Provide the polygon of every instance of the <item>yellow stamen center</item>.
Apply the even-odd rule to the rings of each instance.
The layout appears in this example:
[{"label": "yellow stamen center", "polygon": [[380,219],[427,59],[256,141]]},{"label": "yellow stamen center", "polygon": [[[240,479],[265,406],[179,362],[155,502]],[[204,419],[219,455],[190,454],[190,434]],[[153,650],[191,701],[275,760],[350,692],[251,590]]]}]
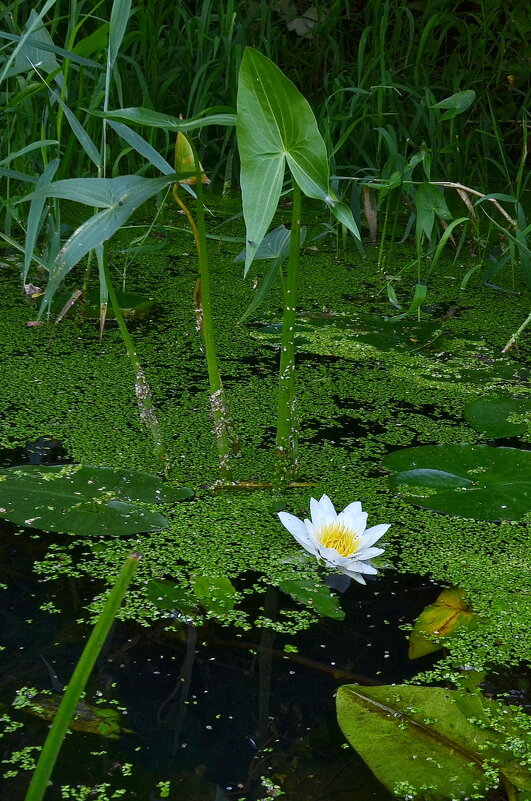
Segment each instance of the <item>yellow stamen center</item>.
[{"label": "yellow stamen center", "polygon": [[359,538],[354,530],[337,520],[334,521],[326,524],[317,532],[317,538],[324,547],[333,549],[337,551],[339,555],[346,557],[351,556],[359,548]]}]

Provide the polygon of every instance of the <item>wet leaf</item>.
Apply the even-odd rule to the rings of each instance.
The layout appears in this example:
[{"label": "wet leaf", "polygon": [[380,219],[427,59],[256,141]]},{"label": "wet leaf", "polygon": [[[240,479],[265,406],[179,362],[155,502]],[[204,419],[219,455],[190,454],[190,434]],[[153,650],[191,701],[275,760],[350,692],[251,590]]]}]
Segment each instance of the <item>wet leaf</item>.
[{"label": "wet leaf", "polygon": [[[129,733],[131,730],[122,727],[120,712],[112,708],[105,708],[90,705],[82,701],[78,705],[74,716],[69,725],[70,729],[98,735],[110,739],[118,739],[123,732]],[[62,695],[55,693],[34,696],[29,704],[22,707],[25,711],[37,717],[50,721],[54,719],[62,699]]]},{"label": "wet leaf", "polygon": [[[531,423],[531,398],[513,398],[491,397],[489,398],[479,398],[466,405],[463,412],[465,419],[473,428],[482,433],[488,438],[496,438],[517,436],[527,431]],[[512,415],[527,415],[529,422],[514,422],[510,419]]]},{"label": "wet leaf", "polygon": [[[531,780],[521,754],[513,754],[507,746],[512,735],[523,735],[512,715],[511,708],[493,701],[442,688],[398,685],[364,688],[354,685],[347,685],[339,688],[337,695],[337,713],[340,726],[348,740],[383,784],[392,792],[406,785],[415,789],[414,798],[446,801],[450,798],[481,797],[492,784],[483,768],[488,761],[497,767],[507,783],[527,791],[531,788]],[[503,730],[498,724],[503,720]]]},{"label": "wet leaf", "polygon": [[207,611],[216,614],[223,614],[233,609],[237,599],[237,591],[227,577],[223,576],[216,577],[200,576],[195,576],[193,583],[193,591],[203,608]]},{"label": "wet leaf", "polygon": [[416,621],[409,639],[409,659],[415,659],[441,649],[445,645],[444,640],[463,628],[470,628],[477,625],[478,617],[467,604],[464,591],[458,588],[450,588],[442,591],[435,602],[425,608]]},{"label": "wet leaf", "polygon": [[330,592],[330,590],[326,585],[316,586],[314,582],[306,580],[288,580],[280,583],[279,586],[282,591],[290,595],[298,601],[315,609],[320,615],[342,621],[345,617],[345,612],[341,607],[338,598]]},{"label": "wet leaf", "polygon": [[179,586],[174,582],[169,580],[157,581],[152,579],[147,586],[147,597],[158,609],[165,610],[177,610],[185,615],[196,614],[198,610],[197,605],[191,597],[190,592]]},{"label": "wet leaf", "polygon": [[0,471],[0,516],[14,523],[46,531],[67,532],[85,536],[100,535],[115,536],[165,528],[168,522],[162,515],[136,505],[136,502],[152,504],[161,502],[168,503],[182,500],[191,496],[193,492],[187,488],[175,488],[164,485],[156,476],[137,471],[118,468],[81,465],[53,466],[27,465]]},{"label": "wet leaf", "polygon": [[510,448],[496,448],[485,445],[460,444],[425,446],[404,449],[388,454],[381,463],[386,469],[397,472],[389,480],[391,488],[399,490],[405,501],[434,511],[481,520],[522,520],[531,510],[531,452]]}]

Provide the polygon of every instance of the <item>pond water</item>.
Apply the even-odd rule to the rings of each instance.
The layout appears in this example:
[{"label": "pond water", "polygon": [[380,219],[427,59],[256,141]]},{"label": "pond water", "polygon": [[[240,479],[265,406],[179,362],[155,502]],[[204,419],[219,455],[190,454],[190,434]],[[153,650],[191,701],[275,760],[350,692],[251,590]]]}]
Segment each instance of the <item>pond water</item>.
[{"label": "pond water", "polygon": [[[78,730],[67,736],[47,799],[236,800],[382,801],[393,798],[346,742],[337,725],[334,696],[341,684],[376,686],[414,681],[452,687],[460,668],[472,665],[485,673],[482,686],[491,697],[507,697],[524,712],[530,709],[531,594],[530,512],[515,520],[459,517],[454,509],[432,510],[411,503],[391,486],[381,460],[407,447],[444,445],[446,458],[451,448],[462,444],[508,446],[524,453],[531,447],[529,420],[517,434],[493,437],[474,429],[464,416],[466,403],[492,395],[529,399],[528,348],[501,357],[500,350],[525,316],[520,299],[478,285],[462,295],[457,286],[468,266],[446,263],[429,287],[434,296],[421,321],[389,326],[382,319],[390,311],[382,296],[386,278],[377,274],[372,253],[365,262],[322,246],[322,253],[308,252],[303,259],[298,374],[300,486],[285,493],[210,491],[218,475],[208,410],[205,370],[192,310],[195,264],[184,247],[128,266],[130,289],[158,298],[153,317],[130,324],[155,399],[163,436],[172,455],[171,483],[194,489],[194,499],[164,507],[169,529],[126,538],[79,538],[4,525],[1,539],[2,669],[0,682],[3,719],[2,798],[22,801],[33,759],[49,725],[23,706],[30,693],[57,692],[68,680],[106,591],[131,548],[143,552],[140,568],[88,687],[87,706],[120,711],[123,730],[117,740]],[[0,376],[0,466],[68,463],[112,465],[156,473],[161,469],[138,419],[129,368],[117,330],[110,326],[100,344],[93,324],[66,320],[49,343],[49,330],[24,328],[32,313],[16,296],[16,267],[3,277],[6,313],[0,322],[2,354],[11,367]],[[234,325],[252,295],[233,259],[240,245],[221,242],[212,247],[216,314],[223,376],[243,452],[234,465],[238,480],[263,482],[272,476],[278,332],[263,327],[279,319],[278,299],[272,298],[250,326]],[[328,493],[339,510],[358,498],[369,513],[369,525],[391,523],[382,570],[366,587],[354,583],[337,596],[346,618],[342,621],[320,616],[279,589],[282,582],[301,575],[321,587],[325,574],[310,560],[304,560],[275,514],[279,507],[306,517],[310,497]],[[458,634],[440,651],[415,660],[408,659],[408,628],[448,585],[462,588],[481,621],[480,629]],[[190,593],[195,575],[228,576],[238,591],[236,609],[223,621],[204,614],[195,626],[181,613],[157,610],[145,597],[150,581],[170,580]],[[415,279],[404,281],[404,303]],[[487,797],[506,799],[500,790]]]}]

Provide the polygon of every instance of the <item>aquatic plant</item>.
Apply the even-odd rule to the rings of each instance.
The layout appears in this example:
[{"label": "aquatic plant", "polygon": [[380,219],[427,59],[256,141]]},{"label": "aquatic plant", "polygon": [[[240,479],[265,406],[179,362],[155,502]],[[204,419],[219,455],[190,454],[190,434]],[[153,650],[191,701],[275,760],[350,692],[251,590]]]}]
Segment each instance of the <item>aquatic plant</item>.
[{"label": "aquatic plant", "polygon": [[479,691],[467,692],[442,688],[399,685],[364,688],[354,685],[344,685],[338,691],[336,699],[338,721],[347,739],[386,787],[399,798],[444,801],[449,798],[484,798],[487,791],[502,784],[508,799],[515,801],[527,799],[531,790],[531,755],[525,741],[529,732],[529,721],[516,708],[487,698]]},{"label": "aquatic plant", "polygon": [[70,723],[98,657],[110,631],[129,584],[137,569],[141,557],[140,553],[132,552],[115,581],[82,654],[75,668],[45,742],[24,801],[41,801],[45,794],[52,772]]},{"label": "aquatic plant", "polygon": [[295,86],[273,62],[252,48],[246,48],[239,71],[238,94],[237,140],[241,163],[240,180],[247,241],[244,272],[246,274],[268,229],[279,202],[287,163],[292,176],[293,194],[289,253],[287,270],[279,372],[279,390],[276,443],[276,484],[283,488],[296,472],[297,423],[295,417],[295,324],[298,295],[302,194],[323,201],[338,220],[359,239],[359,233],[350,209],[338,200],[330,188],[328,159],[325,145],[310,105]]},{"label": "aquatic plant", "polygon": [[[213,322],[210,275],[205,223],[202,185],[209,182],[200,163],[195,149],[184,133],[178,132],[175,149],[175,170],[180,179],[173,187],[173,196],[187,218],[193,233],[199,263],[199,277],[197,281],[194,296],[196,324],[203,337],[210,388],[210,407],[217,446],[222,480],[230,482],[232,478],[230,463],[230,454],[239,451],[239,444],[233,434],[225,393],[219,368]],[[197,224],[179,194],[179,185],[196,186],[197,196],[196,212]]]},{"label": "aquatic plant", "polygon": [[311,520],[302,520],[287,512],[278,512],[278,518],[303,548],[327,566],[347,575],[362,584],[366,584],[364,575],[376,575],[378,571],[372,564],[370,560],[382,554],[385,549],[371,547],[389,530],[390,524],[379,524],[366,530],[367,513],[362,511],[361,502],[352,502],[338,515],[329,497],[325,493],[319,501],[311,497],[310,504]]}]

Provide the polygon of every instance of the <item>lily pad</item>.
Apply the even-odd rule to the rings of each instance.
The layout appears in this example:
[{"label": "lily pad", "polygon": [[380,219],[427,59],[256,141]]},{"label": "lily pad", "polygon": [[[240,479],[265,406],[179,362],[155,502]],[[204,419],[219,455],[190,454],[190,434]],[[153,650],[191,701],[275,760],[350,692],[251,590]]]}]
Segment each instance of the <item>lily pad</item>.
[{"label": "lily pad", "polygon": [[521,520],[531,512],[531,452],[510,448],[496,448],[485,445],[460,444],[413,447],[387,454],[382,463],[385,468],[396,473],[389,480],[392,488],[400,491],[407,502],[439,512],[481,520]]},{"label": "lily pad", "polygon": [[[324,314],[302,314],[297,317],[296,336],[297,347],[304,351],[350,358],[356,356],[360,347],[368,345],[382,351],[398,350],[408,352],[413,352],[428,344],[439,336],[441,329],[441,323],[432,321],[413,321],[406,319],[385,319],[377,315],[362,313],[350,316],[332,313]],[[282,330],[282,323],[274,323],[252,332],[254,337],[273,344],[279,344]]]},{"label": "lily pad", "polygon": [[136,505],[136,502],[149,504],[177,502],[192,496],[193,492],[187,488],[173,488],[162,484],[156,476],[137,471],[118,468],[82,465],[52,466],[29,465],[0,471],[0,517],[25,526],[46,531],[68,532],[80,535],[109,535],[114,536],[161,529],[167,527],[167,521],[162,515]]},{"label": "lily pad", "polygon": [[[513,755],[508,745],[513,735],[518,736],[519,727],[509,707],[479,696],[466,696],[463,692],[441,688],[399,685],[374,687],[347,685],[339,688],[337,695],[337,709],[338,721],[347,739],[383,784],[398,796],[437,801],[469,797],[484,797],[484,792],[495,783],[489,775],[488,763],[494,763],[504,780],[504,786],[510,785],[516,799],[514,788],[529,792],[531,784],[528,770],[521,756]],[[495,721],[503,721],[502,731]]]},{"label": "lily pad", "polygon": [[[478,399],[471,402],[465,407],[463,414],[466,420],[473,428],[482,433],[488,438],[496,438],[517,436],[527,431],[531,424],[531,398],[512,398],[492,397]],[[515,422],[510,419],[512,415],[528,415],[528,423],[524,420]]]}]

